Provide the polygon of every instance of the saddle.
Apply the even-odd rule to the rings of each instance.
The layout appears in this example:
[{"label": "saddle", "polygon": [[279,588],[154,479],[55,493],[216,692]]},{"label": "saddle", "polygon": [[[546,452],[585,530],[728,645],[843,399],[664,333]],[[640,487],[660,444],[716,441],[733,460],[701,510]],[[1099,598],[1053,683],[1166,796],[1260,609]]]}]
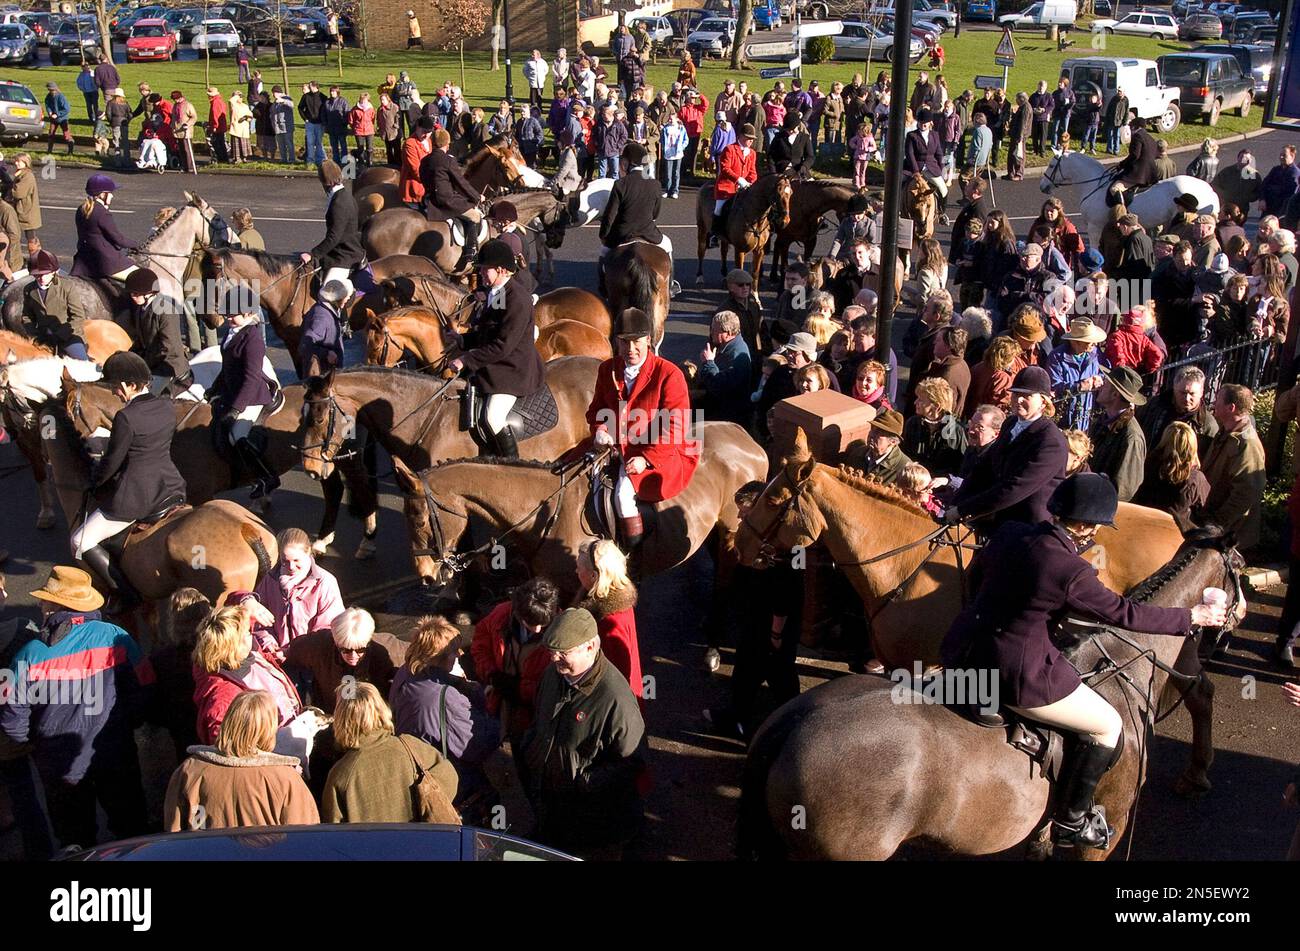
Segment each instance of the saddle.
[{"label": "saddle", "polygon": [[120,559],[125,549],[149,538],[152,534],[175,518],[192,510],[193,506],[189,505],[182,495],[166,499],[155,512],[135,521],[132,525],[101,543],[114,559]]},{"label": "saddle", "polygon": [[[508,415],[507,422],[513,429],[517,442],[548,432],[558,424],[559,413],[554,394],[549,385],[544,383],[541,388],[528,396],[517,400]],[[460,418],[460,430],[476,433],[482,405],[485,398],[480,388],[471,380],[467,384],[461,396],[462,403]]]},{"label": "saddle", "polygon": [[1025,753],[1037,767],[1041,777],[1054,782],[1059,778],[1064,757],[1065,737],[1060,731],[1040,723],[1024,719],[1009,709],[988,715],[982,712],[979,703],[964,705],[949,704],[949,709],[981,728],[1005,730],[1008,744]]},{"label": "saddle", "polygon": [[[593,535],[620,543],[627,542],[619,533],[620,522],[615,503],[615,491],[618,468],[617,462],[612,456],[610,464],[601,470],[588,492],[584,505],[584,519]],[[655,503],[648,503],[637,499],[638,514],[642,518],[644,530],[643,538],[653,534],[657,521],[657,509]]]},{"label": "saddle", "polygon": [[[458,215],[448,220],[448,225],[451,236],[452,243],[456,246],[463,248],[466,242],[465,223]],[[488,225],[486,217],[479,223],[477,236],[480,245],[488,240]]]}]

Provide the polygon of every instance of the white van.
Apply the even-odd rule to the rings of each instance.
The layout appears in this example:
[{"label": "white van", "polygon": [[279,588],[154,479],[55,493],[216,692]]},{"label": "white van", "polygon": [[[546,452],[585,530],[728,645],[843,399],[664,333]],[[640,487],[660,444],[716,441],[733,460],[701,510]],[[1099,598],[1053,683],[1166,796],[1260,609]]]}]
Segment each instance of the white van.
[{"label": "white van", "polygon": [[1078,13],[1078,6],[1076,0],[1039,0],[1018,14],[1010,14],[999,17],[997,21],[1001,27],[1013,29],[1041,29],[1052,26],[1068,28],[1073,27]]}]

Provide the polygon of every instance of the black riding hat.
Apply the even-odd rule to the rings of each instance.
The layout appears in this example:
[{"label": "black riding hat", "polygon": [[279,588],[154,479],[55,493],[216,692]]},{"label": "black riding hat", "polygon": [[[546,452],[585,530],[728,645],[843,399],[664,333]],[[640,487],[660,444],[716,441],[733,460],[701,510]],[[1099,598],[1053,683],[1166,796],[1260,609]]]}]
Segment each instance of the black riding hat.
[{"label": "black riding hat", "polygon": [[1116,488],[1107,476],[1097,473],[1078,473],[1064,480],[1053,492],[1048,503],[1048,511],[1059,518],[1091,524],[1113,526],[1119,500]]},{"label": "black riding hat", "polygon": [[614,335],[624,339],[634,339],[642,337],[651,337],[653,333],[653,323],[650,317],[643,310],[636,308],[627,308],[621,312],[615,322]]},{"label": "black riding hat", "polygon": [[158,292],[158,278],[155,272],[146,268],[140,268],[130,273],[125,280],[125,289],[128,295],[137,296],[142,296]]},{"label": "black riding hat", "polygon": [[797,112],[791,112],[786,114],[783,120],[783,129],[788,132],[799,128],[802,122],[802,116]]},{"label": "black riding hat", "polygon": [[860,194],[855,194],[849,201],[847,209],[847,214],[855,214],[867,212],[870,206],[867,196]]},{"label": "black riding hat", "polygon": [[631,166],[639,166],[645,164],[648,154],[647,148],[639,143],[635,142],[629,142],[625,146],[621,154],[622,158],[628,161]]},{"label": "black riding hat", "polygon": [[493,239],[483,244],[479,252],[477,264],[479,268],[500,268],[513,272],[517,270],[517,264],[514,253],[510,246],[500,239]]},{"label": "black riding hat", "polygon": [[136,354],[128,351],[120,351],[109,356],[104,364],[101,381],[110,385],[122,383],[137,385],[148,385],[151,380],[151,372],[143,358]]}]

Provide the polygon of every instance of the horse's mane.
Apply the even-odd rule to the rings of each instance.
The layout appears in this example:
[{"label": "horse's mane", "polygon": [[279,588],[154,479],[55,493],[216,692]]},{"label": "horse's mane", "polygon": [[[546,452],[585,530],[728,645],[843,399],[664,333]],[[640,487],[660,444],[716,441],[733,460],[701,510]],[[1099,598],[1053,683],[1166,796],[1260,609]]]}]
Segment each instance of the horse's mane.
[{"label": "horse's mane", "polygon": [[654,301],[659,289],[659,273],[637,254],[628,254],[627,274],[630,287],[628,306],[638,308],[649,314],[653,311]]},{"label": "horse's mane", "polygon": [[421,474],[430,473],[448,466],[463,464],[501,466],[510,468],[534,470],[550,470],[555,463],[546,461],[508,457],[483,456],[442,460],[438,463],[424,470]]},{"label": "horse's mane", "polygon": [[95,362],[55,356],[35,358],[6,366],[0,366],[0,370],[7,372],[8,388],[16,395],[30,402],[40,402],[51,399],[60,393],[62,385],[62,372],[65,367],[77,382],[97,382],[102,374]]},{"label": "horse's mane", "polygon": [[840,482],[861,492],[877,500],[885,502],[919,517],[932,521],[932,515],[894,486],[883,483],[870,476],[864,476],[860,470],[842,465],[833,471]]},{"label": "horse's mane", "polygon": [[237,254],[247,256],[253,259],[256,264],[264,270],[279,272],[290,266],[296,265],[299,259],[297,255],[279,255],[260,250],[237,248],[209,249],[215,258],[220,261],[223,265],[231,263],[233,256]]},{"label": "horse's mane", "polygon": [[198,208],[196,201],[190,200],[184,207],[180,208],[141,243],[137,246],[139,252],[147,251],[151,245],[163,236],[180,218],[183,213],[189,208]]},{"label": "horse's mane", "polygon": [[475,170],[489,157],[498,158],[497,153],[499,150],[499,146],[494,146],[490,142],[485,144],[482,149],[469,156],[465,163],[464,170],[467,175]]},{"label": "horse's mane", "polygon": [[[398,367],[382,367],[371,365],[360,365],[335,370],[335,377],[351,376],[380,376],[391,377],[396,376],[408,382],[418,382],[430,385],[441,385],[444,381],[425,373]],[[312,377],[307,381],[310,389],[314,392],[324,377]]]},{"label": "horse's mane", "polygon": [[1184,544],[1171,560],[1150,576],[1126,593],[1126,597],[1139,601],[1148,601],[1160,589],[1191,563],[1200,552],[1207,550],[1223,552],[1231,548],[1232,540],[1230,536],[1217,526],[1208,526],[1191,530],[1186,534]]},{"label": "horse's mane", "polygon": [[503,197],[507,197],[513,195],[522,195],[542,193],[546,193],[554,197],[554,193],[551,187],[547,186],[517,186],[509,189],[504,193]]}]

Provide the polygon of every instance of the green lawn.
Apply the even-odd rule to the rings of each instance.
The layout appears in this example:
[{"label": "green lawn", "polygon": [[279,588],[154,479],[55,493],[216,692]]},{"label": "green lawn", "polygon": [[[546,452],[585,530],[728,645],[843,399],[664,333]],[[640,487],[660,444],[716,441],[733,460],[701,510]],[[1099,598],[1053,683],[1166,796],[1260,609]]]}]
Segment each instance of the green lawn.
[{"label": "green lawn", "polygon": [[[296,99],[304,82],[314,78],[324,86],[337,83],[351,102],[364,89],[373,92],[387,73],[407,69],[426,96],[448,79],[461,84],[460,65],[455,51],[363,53],[351,49],[344,54],[343,74],[340,78],[335,53],[326,65],[319,54],[292,58],[288,66],[289,93]],[[1054,84],[1063,58],[1091,55],[1121,55],[1154,59],[1162,54],[1187,48],[1188,44],[1122,36],[1106,37],[1106,48],[1093,50],[1090,33],[1074,31],[1075,45],[1061,53],[1038,33],[1017,33],[1018,64],[1009,71],[1012,90],[1032,91],[1040,77]],[[959,38],[945,37],[946,67],[944,72],[953,95],[973,86],[976,75],[1001,75],[1001,68],[993,64],[993,51],[1001,35],[994,31],[967,31]],[[149,81],[155,91],[165,95],[172,89],[180,89],[194,102],[203,119],[207,112],[203,61],[171,63],[117,64],[129,97],[134,101],[134,86],[141,81]],[[492,72],[488,53],[467,53],[463,88],[468,99],[490,114],[505,91],[505,68]],[[75,65],[34,70],[10,69],[3,77],[26,82],[40,98],[44,95],[43,84],[51,79],[58,81],[72,103],[74,120],[84,128],[88,125],[75,82],[79,69]],[[1249,131],[1260,127],[1263,110],[1258,107],[1245,119],[1225,114],[1214,131],[1200,123],[1184,124],[1167,137],[1172,146],[1198,142],[1210,131],[1217,136]],[[833,80],[848,81],[856,71],[872,77],[887,64],[860,60],[830,62],[804,68],[805,80],[819,79],[825,91]],[[736,75],[725,62],[708,61],[698,70],[700,88],[712,102],[727,77]],[[232,58],[214,58],[211,63],[211,79],[226,94],[238,87],[237,68]],[[659,88],[667,88],[676,76],[676,58],[662,56],[657,64],[647,66],[647,82]],[[261,69],[268,86],[282,81],[273,51],[263,49],[255,67]],[[529,51],[518,50],[515,57],[514,79],[516,99],[527,99],[527,89],[521,67]],[[756,63],[741,74],[757,92],[770,87],[758,78],[758,69],[774,64]]]}]

